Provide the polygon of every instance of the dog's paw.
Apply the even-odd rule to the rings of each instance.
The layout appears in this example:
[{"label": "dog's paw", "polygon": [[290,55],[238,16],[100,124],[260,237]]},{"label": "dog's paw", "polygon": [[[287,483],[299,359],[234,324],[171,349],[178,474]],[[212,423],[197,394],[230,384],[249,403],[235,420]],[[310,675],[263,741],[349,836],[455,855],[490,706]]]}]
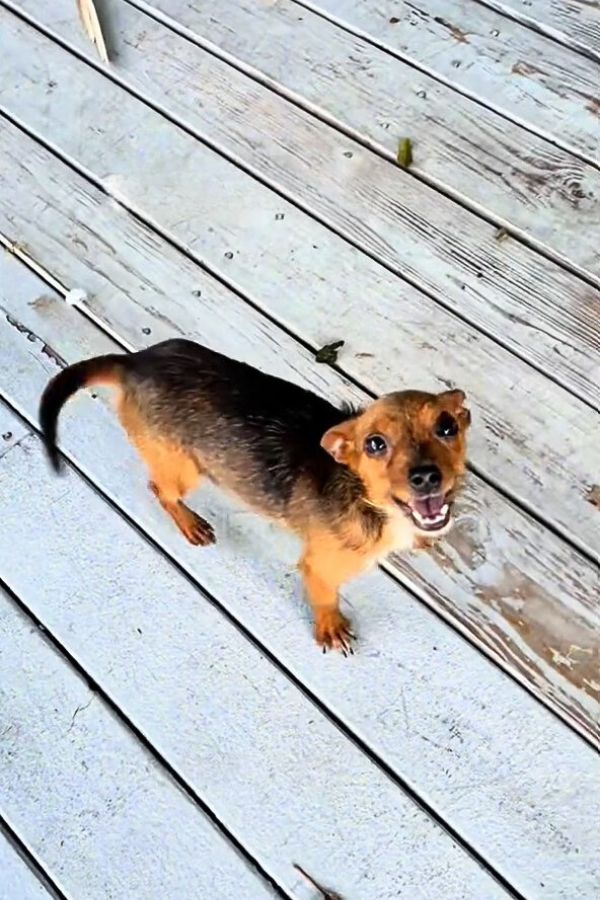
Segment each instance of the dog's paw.
[{"label": "dog's paw", "polygon": [[188,510],[189,514],[182,525],[183,534],[190,543],[195,546],[206,546],[216,543],[216,537],[213,527],[204,519],[191,511]]},{"label": "dog's paw", "polygon": [[323,653],[333,649],[342,652],[344,656],[354,653],[352,646],[355,637],[351,629],[351,622],[337,609],[320,611],[315,617],[315,638],[318,645],[322,647]]}]

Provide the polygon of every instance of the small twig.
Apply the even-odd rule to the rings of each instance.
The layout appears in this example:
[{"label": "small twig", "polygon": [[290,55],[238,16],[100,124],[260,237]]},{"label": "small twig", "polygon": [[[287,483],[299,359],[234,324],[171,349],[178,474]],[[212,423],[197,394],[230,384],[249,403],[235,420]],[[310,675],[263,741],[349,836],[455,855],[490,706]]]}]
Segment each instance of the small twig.
[{"label": "small twig", "polygon": [[69,727],[67,731],[67,735],[71,731],[75,724],[75,721],[79,713],[88,709],[94,699],[94,694],[92,693],[87,703],[85,704],[78,705],[73,714],[71,722]]},{"label": "small twig", "polygon": [[343,900],[341,895],[325,888],[317,882],[298,864],[294,863],[293,865],[296,870],[302,875],[309,885],[319,892],[323,900]]}]

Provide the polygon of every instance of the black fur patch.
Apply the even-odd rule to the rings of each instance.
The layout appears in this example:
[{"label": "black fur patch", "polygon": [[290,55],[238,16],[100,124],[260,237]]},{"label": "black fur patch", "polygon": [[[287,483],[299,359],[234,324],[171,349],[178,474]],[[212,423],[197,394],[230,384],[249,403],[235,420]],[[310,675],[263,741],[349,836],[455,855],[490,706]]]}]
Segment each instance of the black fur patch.
[{"label": "black fur patch", "polygon": [[[249,469],[260,482],[260,487],[277,505],[286,506],[299,477],[309,479],[318,495],[336,494],[336,505],[349,506],[364,496],[362,481],[335,462],[319,443],[328,429],[358,414],[358,410],[349,405],[337,407],[306,389],[266,373],[190,341],[175,339],[131,355],[126,384],[143,399],[144,413],[162,434],[174,433],[189,448],[201,448],[234,466],[242,453],[252,461]],[[370,524],[373,517],[367,513],[366,519]]]}]

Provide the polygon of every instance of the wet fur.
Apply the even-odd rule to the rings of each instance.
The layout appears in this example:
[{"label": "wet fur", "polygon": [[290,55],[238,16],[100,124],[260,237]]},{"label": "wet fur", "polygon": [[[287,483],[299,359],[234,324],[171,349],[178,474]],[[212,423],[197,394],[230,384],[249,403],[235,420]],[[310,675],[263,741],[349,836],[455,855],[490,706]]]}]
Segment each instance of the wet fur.
[{"label": "wet fur", "polygon": [[[213,527],[182,502],[205,475],[262,514],[278,520],[304,538],[304,551],[299,564],[314,612],[317,640],[325,646],[349,647],[349,625],[338,609],[338,587],[392,549],[405,549],[415,544],[414,529],[389,499],[390,480],[382,466],[361,457],[359,449],[363,433],[384,430],[401,435],[405,448],[397,441],[395,494],[404,490],[401,473],[416,452],[436,456],[453,482],[464,469],[464,447],[460,446],[453,457],[445,448],[425,447],[425,429],[429,433],[437,395],[407,392],[382,398],[365,411],[336,406],[306,390],[187,340],[171,340],[134,354],[101,357],[69,367],[52,380],[41,398],[40,417],[46,448],[56,469],[61,463],[56,446],[56,425],[61,406],[77,389],[89,384],[107,384],[117,388],[118,417],[148,467],[151,490],[186,538],[195,545],[214,542]],[[347,457],[340,459],[341,445],[346,447]],[[338,448],[333,454],[325,436]]]}]

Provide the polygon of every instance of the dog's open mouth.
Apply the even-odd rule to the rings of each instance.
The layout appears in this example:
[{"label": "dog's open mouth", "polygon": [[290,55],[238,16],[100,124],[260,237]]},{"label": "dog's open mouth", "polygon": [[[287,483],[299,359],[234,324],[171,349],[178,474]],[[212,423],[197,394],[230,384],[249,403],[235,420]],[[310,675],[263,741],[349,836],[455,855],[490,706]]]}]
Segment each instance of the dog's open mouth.
[{"label": "dog's open mouth", "polygon": [[395,502],[408,514],[418,529],[422,531],[434,532],[443,529],[450,521],[452,506],[452,502],[448,495],[439,494],[421,498],[414,497],[407,503],[395,498]]}]

